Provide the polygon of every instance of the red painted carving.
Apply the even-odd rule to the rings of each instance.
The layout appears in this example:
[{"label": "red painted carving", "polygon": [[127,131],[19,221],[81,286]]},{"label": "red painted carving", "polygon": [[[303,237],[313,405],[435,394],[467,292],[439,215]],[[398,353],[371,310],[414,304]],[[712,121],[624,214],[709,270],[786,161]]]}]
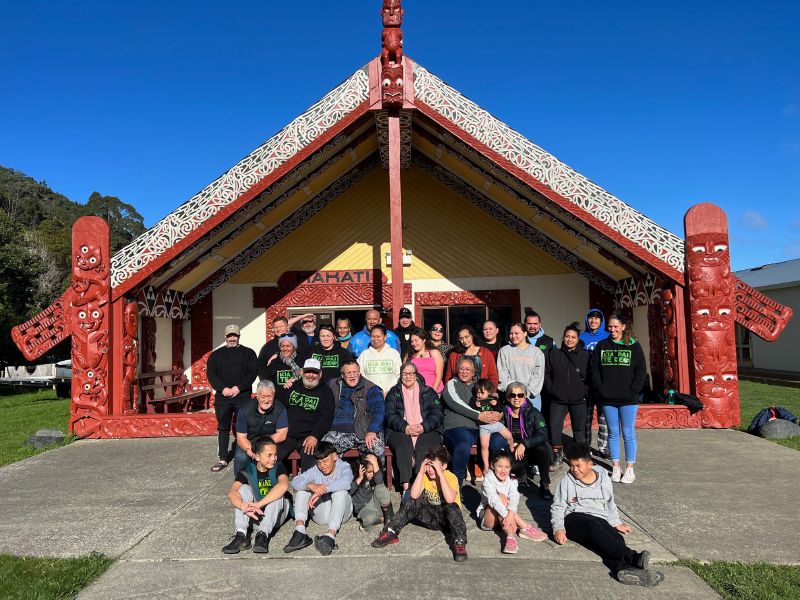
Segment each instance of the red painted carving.
[{"label": "red painted carving", "polygon": [[403,11],[400,0],[384,0],[381,14],[383,22],[381,60],[381,80],[382,102],[384,108],[400,108],[403,104],[403,87],[404,81],[403,58],[403,35],[401,30]]},{"label": "red painted carving", "polygon": [[[192,363],[192,377],[191,379],[194,389],[197,389],[203,387],[210,389],[210,385],[208,381],[207,372],[207,362],[212,350],[209,350],[197,360]],[[212,406],[213,404],[213,394],[212,396]]]},{"label": "red painted carving", "polygon": [[109,413],[108,403],[110,388],[109,373],[110,323],[110,270],[109,266],[110,250],[108,225],[99,217],[84,217],[77,220],[72,230],[72,249],[73,261],[70,306],[72,345],[72,365],[73,369],[70,429],[79,437],[96,437],[100,419]]},{"label": "red painted carving", "polygon": [[204,436],[215,435],[217,429],[216,418],[213,412],[208,413],[169,413],[149,415],[144,414],[122,417],[106,417],[99,422],[98,437],[107,438],[134,438],[157,437]]},{"label": "red painted carving", "polygon": [[697,428],[701,427],[701,412],[691,415],[688,409],[684,406],[680,405],[658,404],[641,404],[637,413],[636,428],[643,429],[649,428],[656,429],[674,429]]},{"label": "red painted carving", "polygon": [[183,319],[172,319],[172,369],[184,369],[183,357],[185,348],[185,341],[183,335]]},{"label": "red painted carving", "polygon": [[122,384],[122,406],[123,414],[132,414],[138,412],[138,388],[135,384],[137,377],[139,354],[138,329],[138,305],[136,301],[126,303],[124,311],[124,332],[122,352],[123,373]]},{"label": "red painted carving", "polygon": [[677,326],[675,310],[675,295],[671,289],[665,289],[662,293],[662,311],[663,335],[662,341],[663,345],[664,369],[664,381],[663,385],[665,390],[672,389],[678,389],[678,359],[677,336]]},{"label": "red painted carving", "polygon": [[664,383],[665,359],[664,329],[662,319],[662,313],[661,302],[648,305],[648,329],[650,344],[650,363],[651,383],[653,391],[663,391],[665,388]]},{"label": "red painted carving", "polygon": [[735,313],[735,318],[738,323],[763,339],[773,341],[777,339],[792,317],[793,313],[792,309],[773,300],[744,282],[734,275]]},{"label": "red painted carving", "polygon": [[733,309],[734,301],[726,215],[720,208],[710,203],[702,203],[691,208],[685,216],[686,248],[690,315],[696,393],[705,406],[700,414],[703,427],[732,427],[740,423]]},{"label": "red painted carving", "polygon": [[54,347],[70,334],[70,322],[68,314],[64,310],[64,306],[69,306],[72,295],[71,287],[57,300],[31,320],[12,328],[11,333],[14,342],[27,360],[32,361],[38,358]]},{"label": "red painted carving", "polygon": [[142,338],[141,342],[142,352],[141,372],[145,373],[151,373],[156,371],[156,329],[157,327],[155,318],[146,316],[141,317],[142,329]]},{"label": "red painted carving", "polygon": [[435,292],[418,292],[414,294],[415,314],[415,322],[422,323],[421,307],[460,305],[512,305],[514,319],[519,320],[521,315],[520,306],[520,295],[518,289],[502,289],[500,290],[482,290]]}]

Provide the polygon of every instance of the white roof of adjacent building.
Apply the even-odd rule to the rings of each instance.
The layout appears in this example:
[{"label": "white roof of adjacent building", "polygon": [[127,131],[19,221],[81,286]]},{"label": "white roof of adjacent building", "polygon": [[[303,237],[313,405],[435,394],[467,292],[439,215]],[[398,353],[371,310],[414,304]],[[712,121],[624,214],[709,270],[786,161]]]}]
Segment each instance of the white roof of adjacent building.
[{"label": "white roof of adjacent building", "polygon": [[800,258],[776,263],[772,263],[735,272],[736,276],[749,285],[758,289],[769,289],[791,287],[800,285]]}]

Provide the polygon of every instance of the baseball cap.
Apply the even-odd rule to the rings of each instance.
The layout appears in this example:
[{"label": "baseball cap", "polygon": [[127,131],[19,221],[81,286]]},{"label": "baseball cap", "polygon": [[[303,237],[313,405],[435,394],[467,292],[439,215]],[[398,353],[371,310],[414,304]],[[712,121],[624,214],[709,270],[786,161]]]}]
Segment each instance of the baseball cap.
[{"label": "baseball cap", "polygon": [[303,370],[308,370],[321,371],[321,364],[319,360],[310,358],[305,361],[303,366]]},{"label": "baseball cap", "polygon": [[227,336],[232,335],[240,336],[240,329],[239,325],[231,324],[225,327],[225,337],[229,337]]},{"label": "baseball cap", "polygon": [[399,314],[399,318],[411,318],[412,316],[411,310],[406,307],[404,307],[400,309]]}]

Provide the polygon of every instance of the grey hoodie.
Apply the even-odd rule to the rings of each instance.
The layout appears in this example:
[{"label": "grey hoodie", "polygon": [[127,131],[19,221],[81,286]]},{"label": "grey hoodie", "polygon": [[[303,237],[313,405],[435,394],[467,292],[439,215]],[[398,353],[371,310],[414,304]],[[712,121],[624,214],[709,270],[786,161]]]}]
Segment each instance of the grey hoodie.
[{"label": "grey hoodie", "polygon": [[597,478],[593,484],[588,485],[574,478],[571,473],[567,473],[560,481],[556,490],[551,508],[551,521],[554,532],[564,528],[564,520],[567,515],[576,512],[594,515],[604,519],[614,528],[622,523],[614,500],[612,483],[606,471],[598,466],[594,466],[593,471],[597,474]]}]

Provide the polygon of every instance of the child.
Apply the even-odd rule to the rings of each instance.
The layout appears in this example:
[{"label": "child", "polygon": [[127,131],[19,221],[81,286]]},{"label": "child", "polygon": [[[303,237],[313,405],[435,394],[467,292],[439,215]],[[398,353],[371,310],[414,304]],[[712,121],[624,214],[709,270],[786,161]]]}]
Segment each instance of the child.
[{"label": "child", "polygon": [[[353,479],[352,469],[347,462],[338,460],[334,445],[330,442],[320,441],[314,450],[315,466],[294,477],[291,484],[295,492],[295,530],[289,542],[284,548],[285,553],[293,552],[304,548],[314,543],[316,549],[325,557],[337,548],[335,537],[341,525],[352,517],[352,503],[349,492]],[[313,542],[306,532],[306,522],[309,516],[318,524],[328,526],[327,532],[323,535],[314,537]]]},{"label": "child", "polygon": [[461,513],[461,500],[457,477],[447,467],[450,458],[447,449],[442,445],[434,445],[427,450],[421,466],[410,489],[409,500],[401,504],[397,514],[385,525],[381,535],[370,544],[377,549],[399,542],[398,534],[405,525],[414,520],[430,529],[443,531],[449,529],[453,539],[453,556],[455,561],[459,562],[467,560],[466,544],[467,540],[466,524]]},{"label": "child", "polygon": [[[489,456],[489,444],[492,433],[500,433],[509,445],[513,445],[514,441],[511,433],[502,422],[496,422],[487,424],[483,423],[479,425],[479,433],[482,463],[484,475],[490,471]],[[476,384],[475,388],[476,392],[476,398],[474,404],[478,411],[495,411],[500,412],[503,406],[498,406],[497,385],[494,381],[487,379],[479,379]]]},{"label": "child", "polygon": [[283,465],[277,461],[277,445],[269,436],[255,440],[252,444],[253,459],[237,474],[228,494],[228,499],[236,509],[235,514],[236,534],[230,543],[223,548],[224,554],[236,554],[251,547],[248,529],[252,521],[258,528],[253,547],[254,553],[268,553],[269,536],[288,518],[291,502],[286,496],[289,485],[288,475]]},{"label": "child", "polygon": [[569,473],[559,482],[551,509],[551,516],[555,542],[565,544],[569,538],[599,554],[622,584],[652,587],[658,585],[664,578],[663,573],[649,570],[649,551],[636,552],[628,548],[621,534],[628,534],[632,529],[620,520],[613,494],[612,484],[605,470],[594,466],[588,446],[575,446],[566,448],[565,455],[569,465]]},{"label": "child", "polygon": [[388,489],[383,482],[383,477],[376,455],[369,453],[358,462],[359,474],[350,486],[350,494],[352,498],[354,512],[362,530],[369,531],[371,527],[380,523],[386,523],[394,514]]},{"label": "child", "polygon": [[511,476],[511,453],[504,449],[499,451],[494,455],[491,465],[492,469],[485,476],[482,488],[482,496],[477,515],[480,521],[481,529],[488,531],[501,527],[507,536],[502,549],[503,554],[516,554],[518,547],[516,536],[518,528],[520,537],[538,542],[547,539],[547,535],[533,525],[525,522],[518,513],[519,492],[517,479]]}]

